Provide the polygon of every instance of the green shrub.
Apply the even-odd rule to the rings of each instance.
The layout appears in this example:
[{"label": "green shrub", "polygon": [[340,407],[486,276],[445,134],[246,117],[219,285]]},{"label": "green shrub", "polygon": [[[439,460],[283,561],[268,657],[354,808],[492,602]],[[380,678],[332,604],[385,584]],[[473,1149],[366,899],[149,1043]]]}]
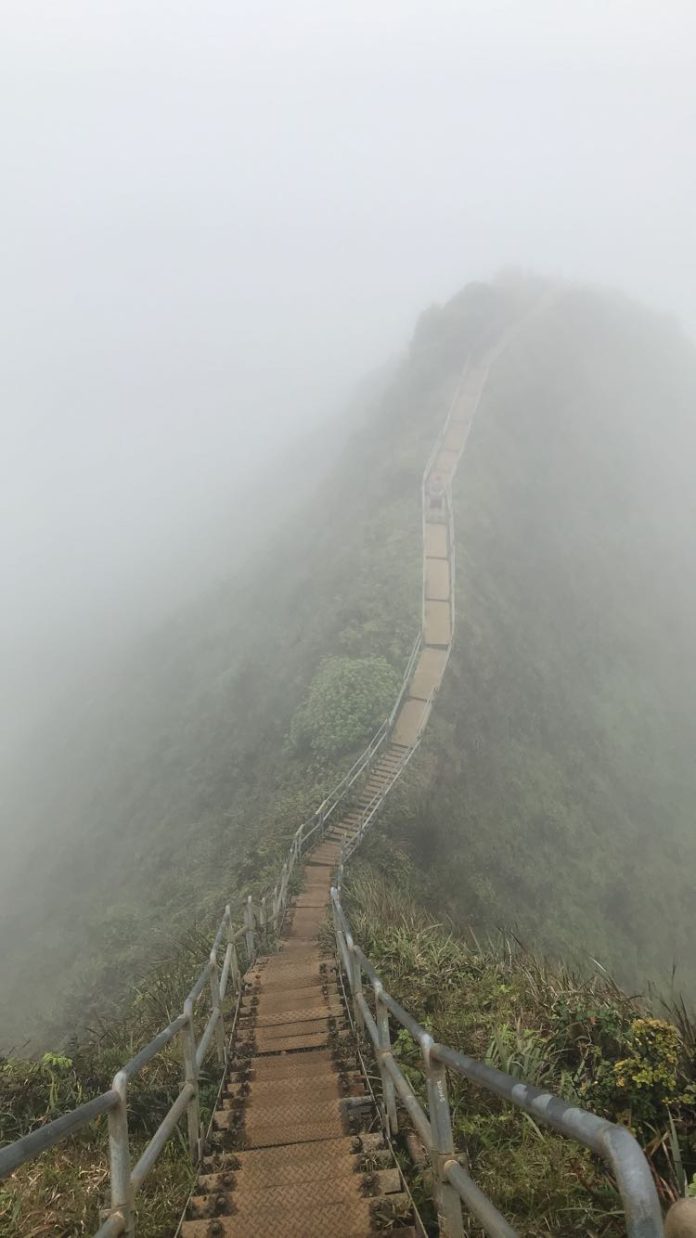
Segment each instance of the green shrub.
[{"label": "green shrub", "polygon": [[357,748],[366,742],[391,709],[399,689],[399,677],[384,657],[355,658],[342,656],[324,658],[311,684],[305,700],[293,717],[290,729],[290,744],[298,751],[309,751],[322,758],[333,757]]}]

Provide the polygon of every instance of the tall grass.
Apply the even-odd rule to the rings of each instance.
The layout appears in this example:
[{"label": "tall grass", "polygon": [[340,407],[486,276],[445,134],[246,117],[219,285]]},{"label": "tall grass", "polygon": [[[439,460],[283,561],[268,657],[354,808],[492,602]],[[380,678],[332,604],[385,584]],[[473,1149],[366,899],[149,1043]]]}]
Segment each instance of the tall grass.
[{"label": "tall grass", "polygon": [[[358,941],[374,963],[392,994],[441,1041],[629,1127],[640,1141],[650,1161],[664,1206],[686,1193],[696,1171],[696,1075],[694,1022],[682,1001],[671,1012],[623,992],[601,966],[587,975],[537,956],[508,933],[478,937],[456,931],[436,913],[436,898],[407,855],[385,840],[375,839],[349,869],[344,899]],[[449,1079],[457,1150],[466,1156],[475,1179],[523,1235],[617,1235],[625,1232],[620,1199],[605,1166],[588,1152],[550,1132],[510,1106],[458,1077]],[[419,1048],[402,1032],[394,1041],[403,1067],[415,1088],[422,1088]],[[429,1205],[422,1174],[414,1179],[427,1215]]]}]

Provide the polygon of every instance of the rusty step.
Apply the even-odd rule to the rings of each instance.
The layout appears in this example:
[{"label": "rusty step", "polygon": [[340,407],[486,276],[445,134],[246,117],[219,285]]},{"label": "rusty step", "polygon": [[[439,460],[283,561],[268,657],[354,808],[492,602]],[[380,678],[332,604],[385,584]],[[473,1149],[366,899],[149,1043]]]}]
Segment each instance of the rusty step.
[{"label": "rusty step", "polygon": [[324,1197],[323,1193],[313,1197],[305,1190],[302,1200],[292,1210],[284,1205],[266,1206],[257,1202],[239,1209],[234,1215],[184,1222],[181,1231],[182,1238],[293,1238],[364,1238],[380,1228],[380,1212],[402,1209],[405,1213],[409,1206],[408,1195],[402,1194],[370,1199],[361,1197],[356,1186],[354,1196],[334,1202]]},{"label": "rusty step", "polygon": [[[276,1149],[255,1149],[238,1154],[240,1159],[245,1156],[266,1152],[270,1153],[268,1164],[265,1169],[246,1174],[234,1169],[222,1169],[215,1172],[200,1174],[197,1180],[197,1192],[202,1195],[241,1189],[244,1181],[244,1189],[255,1195],[262,1193],[273,1192],[289,1187],[295,1188],[306,1182],[311,1182],[318,1178],[325,1178],[329,1165],[332,1180],[341,1181],[346,1179],[353,1181],[360,1177],[371,1176],[372,1171],[364,1171],[363,1166],[364,1157],[352,1154],[324,1157],[315,1153],[309,1158],[278,1165],[275,1155]],[[375,1193],[390,1193],[400,1190],[400,1185],[394,1187],[393,1182],[399,1180],[398,1170],[391,1169],[374,1171],[379,1178],[378,1188]],[[320,1143],[308,1145],[317,1152],[333,1142],[328,1141],[327,1145]],[[390,1173],[389,1183],[382,1183],[381,1174]],[[293,1151],[305,1145],[290,1145]]]},{"label": "rusty step", "polygon": [[274,1056],[257,1057],[250,1059],[249,1068],[257,1079],[278,1079],[285,1076],[311,1076],[328,1072],[337,1068],[335,1058],[330,1049],[320,1049],[309,1052],[279,1054]]},{"label": "rusty step", "polygon": [[[236,1238],[242,1233],[244,1238],[258,1238],[257,1231],[253,1229],[245,1231],[228,1228],[234,1218],[221,1217],[211,1221],[189,1221],[182,1223],[181,1238]],[[342,1238],[385,1238],[385,1233],[391,1238],[419,1238],[419,1232],[411,1225],[398,1223],[387,1230],[382,1227],[378,1229],[360,1230],[348,1235],[342,1234]],[[272,1232],[273,1238],[289,1238],[288,1231],[277,1229]],[[290,1238],[297,1238],[298,1231],[292,1231]],[[322,1238],[326,1238],[327,1231],[321,1231]],[[332,1238],[335,1231],[330,1232]]]},{"label": "rusty step", "polygon": [[203,1156],[202,1166],[205,1172],[235,1171],[242,1168],[261,1185],[269,1177],[273,1181],[276,1174],[291,1173],[310,1163],[315,1166],[323,1165],[326,1173],[329,1166],[351,1157],[362,1158],[371,1157],[384,1153],[386,1149],[383,1136],[378,1132],[365,1132],[351,1136],[342,1136],[332,1141],[308,1142],[271,1148],[239,1150],[235,1152]]},{"label": "rusty step", "polygon": [[[243,1171],[231,1187],[220,1186],[192,1196],[189,1207],[191,1220],[225,1214],[236,1215],[257,1205],[264,1210],[274,1206],[294,1211],[300,1208],[307,1197],[318,1203],[323,1197],[328,1204],[344,1202],[349,1208],[355,1198],[356,1190],[360,1196],[367,1199],[402,1193],[402,1184],[398,1170],[384,1170],[369,1174],[356,1174],[351,1167],[349,1174],[336,1174],[334,1165],[330,1177],[305,1178],[301,1184],[296,1183],[266,1188],[261,1193],[255,1185],[244,1185]],[[197,1185],[202,1187],[202,1178]]]},{"label": "rusty step", "polygon": [[[244,1082],[228,1085],[222,1097],[222,1109],[237,1107],[241,1104],[277,1098],[279,1104],[284,1104],[295,1096],[302,1097],[307,1095],[308,1085],[306,1076],[288,1076],[277,1080],[251,1080],[248,1085]],[[309,1092],[313,1098],[320,1096],[332,1099],[347,1095],[363,1095],[365,1086],[361,1076],[356,1073],[343,1078],[335,1072],[312,1076]]]},{"label": "rusty step", "polygon": [[314,1005],[297,1006],[293,1009],[285,1008],[266,1011],[266,1003],[262,1003],[258,1009],[246,1013],[240,1020],[239,1026],[241,1030],[248,1030],[253,1027],[264,1029],[288,1024],[303,1023],[313,1020],[327,1017],[340,1018],[344,1013],[343,1004],[337,996],[332,1001],[320,997]]}]

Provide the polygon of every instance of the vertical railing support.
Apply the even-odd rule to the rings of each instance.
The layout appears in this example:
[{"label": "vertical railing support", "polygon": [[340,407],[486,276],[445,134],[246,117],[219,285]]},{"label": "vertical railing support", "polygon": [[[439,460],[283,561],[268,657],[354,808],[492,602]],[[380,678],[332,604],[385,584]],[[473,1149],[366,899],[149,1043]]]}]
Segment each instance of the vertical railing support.
[{"label": "vertical railing support", "polygon": [[242,977],[238,954],[234,941],[232,946],[231,967],[231,972],[233,979],[235,994],[237,997],[241,991],[242,983]]},{"label": "vertical railing support", "polygon": [[119,1213],[124,1217],[125,1225],[121,1232],[127,1238],[134,1238],[134,1216],[132,1202],[132,1197],[127,1104],[127,1076],[119,1070],[113,1081],[112,1088],[119,1094],[119,1103],[109,1112],[108,1120],[111,1214]]},{"label": "vertical railing support", "polygon": [[249,895],[245,907],[244,918],[245,932],[248,960],[250,966],[255,958],[255,926],[253,906],[251,894]]},{"label": "vertical railing support", "polygon": [[398,1132],[398,1123],[394,1083],[384,1068],[382,1056],[391,1053],[391,1047],[388,1010],[383,1000],[383,987],[381,981],[373,981],[375,999],[376,1021],[379,1038],[378,1063],[381,1077],[384,1108],[388,1132],[393,1138]]},{"label": "vertical railing support", "polygon": [[458,1193],[448,1182],[445,1171],[446,1161],[454,1159],[454,1146],[447,1090],[446,1068],[432,1060],[430,1052],[434,1042],[431,1036],[426,1033],[420,1038],[426,1079],[428,1106],[432,1135],[432,1147],[430,1151],[432,1161],[439,1231],[443,1238],[464,1238],[461,1203]]},{"label": "vertical railing support", "polygon": [[353,998],[353,1012],[356,1025],[360,1032],[364,1032],[364,1019],[359,1003],[359,997],[363,996],[361,965],[350,933],[346,933],[345,938],[350,968],[350,982]]},{"label": "vertical railing support", "polygon": [[200,1117],[198,1083],[198,1070],[196,1058],[196,1048],[192,1001],[187,999],[183,1012],[187,1021],[183,1033],[183,1046],[185,1082],[193,1085],[194,1092],[187,1108],[187,1122],[189,1149],[192,1162],[196,1166],[200,1160],[201,1150],[201,1140]]},{"label": "vertical railing support", "polygon": [[265,895],[261,898],[259,917],[259,924],[260,932],[264,941],[267,941],[267,924],[266,901],[266,897]]},{"label": "vertical railing support", "polygon": [[231,948],[230,959],[230,973],[232,977],[233,989],[236,997],[239,993],[241,985],[241,978],[238,958],[236,948],[235,937],[232,920],[231,907],[228,903],[226,907],[227,927],[227,936],[228,944]]},{"label": "vertical railing support", "polygon": [[210,977],[209,975],[212,1011],[217,1013],[215,1029],[215,1034],[218,1062],[223,1068],[226,1062],[226,1046],[224,1024],[220,996],[220,980],[217,955],[214,949],[210,953],[209,965]]}]

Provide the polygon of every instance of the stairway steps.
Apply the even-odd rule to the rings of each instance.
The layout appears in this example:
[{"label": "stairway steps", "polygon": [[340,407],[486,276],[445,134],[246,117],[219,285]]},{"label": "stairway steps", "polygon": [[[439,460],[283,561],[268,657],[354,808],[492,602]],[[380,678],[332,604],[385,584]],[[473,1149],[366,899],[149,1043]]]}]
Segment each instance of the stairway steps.
[{"label": "stairway steps", "polygon": [[[252,1210],[230,1217],[221,1216],[213,1219],[186,1221],[181,1228],[181,1238],[374,1238],[384,1238],[385,1227],[372,1227],[379,1201],[359,1200],[348,1213],[342,1205],[325,1205],[313,1211],[303,1208],[300,1214],[292,1215],[280,1208],[256,1213]],[[412,1225],[401,1227],[389,1227],[390,1238],[415,1238],[416,1232]]]},{"label": "stairway steps", "polygon": [[[365,1199],[401,1194],[402,1184],[398,1170],[385,1170],[370,1174],[356,1174],[351,1164],[347,1173],[339,1173],[343,1163],[339,1162],[331,1165],[331,1173],[328,1179],[325,1172],[314,1177],[304,1177],[301,1183],[291,1181],[266,1187],[260,1191],[257,1185],[244,1185],[243,1174],[238,1175],[232,1186],[219,1185],[191,1198],[192,1219],[216,1215],[215,1208],[237,1215],[257,1206],[263,1211],[274,1208],[296,1211],[308,1197],[315,1203],[334,1204],[342,1203],[350,1208],[356,1196],[356,1187]],[[214,1180],[219,1181],[221,1175],[216,1175]]]},{"label": "stairway steps", "polygon": [[330,891],[344,847],[357,836],[368,815],[388,792],[403,763],[405,752],[390,745],[371,769],[346,815],[333,822],[303,859],[303,886],[290,904],[278,952],[258,958],[245,978],[234,1056],[212,1125],[210,1142],[180,1238],[370,1238],[388,1232],[396,1238],[415,1238],[409,1199],[403,1192],[401,1176],[381,1133],[372,1130],[377,1114],[356,1060],[334,956],[327,957],[319,943],[329,916]]},{"label": "stairway steps", "polygon": [[[300,1075],[288,1075],[281,1079],[271,1080],[261,1080],[255,1079],[235,1085],[229,1085],[222,1097],[222,1109],[234,1108],[251,1100],[263,1103],[267,1101],[284,1105],[295,1097],[302,1097],[307,1095],[307,1077]],[[312,1076],[310,1093],[313,1098],[320,1096],[328,1099],[339,1098],[343,1096],[364,1094],[364,1083],[359,1075],[350,1076],[344,1084],[335,1070],[321,1075],[317,1074]]]},{"label": "stairway steps", "polygon": [[318,1049],[308,1052],[297,1052],[252,1058],[249,1063],[249,1068],[257,1079],[279,1079],[283,1077],[314,1076],[324,1074],[336,1068],[335,1058],[330,1049]]}]

